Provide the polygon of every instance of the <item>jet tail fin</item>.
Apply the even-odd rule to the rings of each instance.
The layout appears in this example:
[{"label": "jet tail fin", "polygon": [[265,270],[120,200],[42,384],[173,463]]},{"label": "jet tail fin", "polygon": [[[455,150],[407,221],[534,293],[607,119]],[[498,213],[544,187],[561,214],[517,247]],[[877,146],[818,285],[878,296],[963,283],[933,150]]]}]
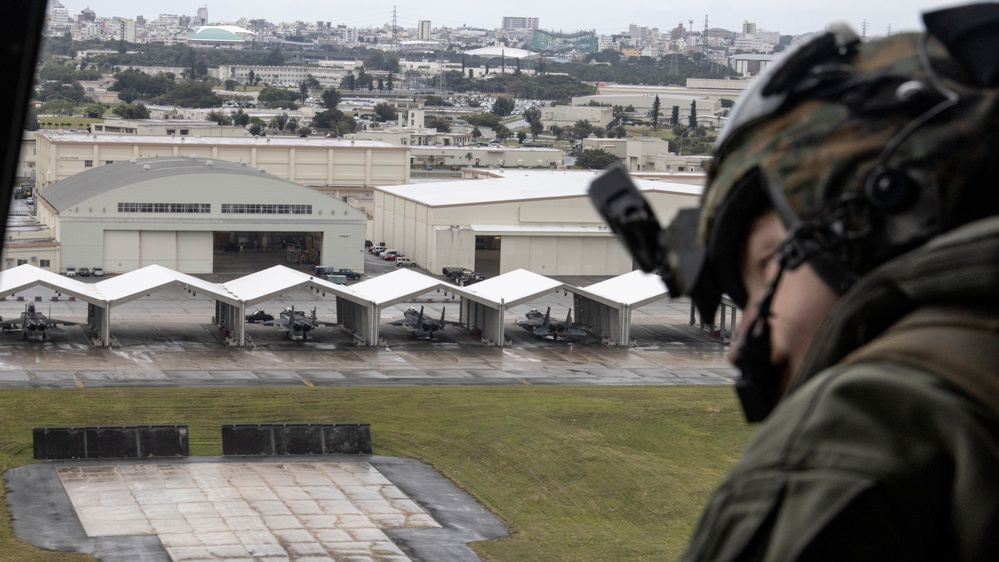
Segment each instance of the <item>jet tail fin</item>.
[{"label": "jet tail fin", "polygon": [[545,315],[541,324],[535,328],[534,333],[540,335],[544,335],[548,334],[550,325],[550,313],[551,307],[548,307],[546,311]]}]

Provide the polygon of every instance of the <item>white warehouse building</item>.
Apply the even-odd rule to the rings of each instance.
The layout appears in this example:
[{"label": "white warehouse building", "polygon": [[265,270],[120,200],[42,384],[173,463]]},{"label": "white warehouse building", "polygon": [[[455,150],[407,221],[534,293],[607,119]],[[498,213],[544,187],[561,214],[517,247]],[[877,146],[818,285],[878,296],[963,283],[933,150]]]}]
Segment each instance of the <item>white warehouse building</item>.
[{"label": "white warehouse building", "polygon": [[[522,269],[546,276],[617,275],[634,270],[632,259],[592,205],[586,190],[597,174],[589,171],[532,171],[518,170],[479,172],[484,178],[375,188],[374,239],[400,251],[431,272],[439,274],[443,267],[465,267],[489,276]],[[676,181],[688,181],[697,185],[635,178],[635,183],[647,198],[660,220],[669,220],[679,208],[697,205],[702,190],[703,176],[677,177]]]},{"label": "white warehouse building", "polygon": [[309,253],[317,263],[336,263],[337,267],[363,269],[366,214],[337,199],[248,166],[205,158],[169,157],[118,162],[94,168],[55,183],[38,192],[37,219],[50,228],[59,247],[59,263],[52,264],[55,271],[65,271],[66,267],[102,266],[107,273],[124,273],[155,264],[186,273],[213,273],[213,253],[223,247],[237,251],[254,248],[284,252],[293,241],[296,253]]}]

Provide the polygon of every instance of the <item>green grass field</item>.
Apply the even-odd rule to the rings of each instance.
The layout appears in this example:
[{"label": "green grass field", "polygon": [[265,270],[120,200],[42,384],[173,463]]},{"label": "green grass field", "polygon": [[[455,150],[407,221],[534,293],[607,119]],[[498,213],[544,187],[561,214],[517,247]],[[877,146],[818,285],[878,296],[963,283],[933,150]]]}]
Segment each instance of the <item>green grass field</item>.
[{"label": "green grass field", "polygon": [[[472,545],[484,559],[497,561],[666,560],[679,556],[710,492],[737,458],[754,429],[745,424],[731,387],[590,387],[399,387],[379,388],[317,387],[170,389],[3,390],[0,394],[0,470],[32,463],[32,426],[169,423],[189,423],[192,455],[221,455],[220,424],[232,422],[371,422],[375,454],[418,458],[427,462],[483,503],[510,526],[511,537]],[[40,551],[13,537],[7,504],[0,501],[0,561],[44,561],[87,560],[88,556]]]}]

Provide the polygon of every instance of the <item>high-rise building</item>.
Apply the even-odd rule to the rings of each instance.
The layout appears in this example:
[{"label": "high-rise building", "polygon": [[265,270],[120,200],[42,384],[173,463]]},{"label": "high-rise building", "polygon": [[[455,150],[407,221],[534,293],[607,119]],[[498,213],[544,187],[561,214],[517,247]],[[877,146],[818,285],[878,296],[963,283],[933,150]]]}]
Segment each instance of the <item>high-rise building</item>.
[{"label": "high-rise building", "polygon": [[120,19],[120,31],[119,38],[126,42],[135,43],[136,41],[136,24],[135,20],[127,19]]},{"label": "high-rise building", "polygon": [[197,9],[197,15],[198,25],[206,25],[208,22],[208,11],[207,6],[204,6]]},{"label": "high-rise building", "polygon": [[503,22],[502,29],[507,31],[528,30],[534,30],[539,29],[539,18],[523,17],[504,17]]},{"label": "high-rise building", "polygon": [[417,33],[417,40],[429,40],[431,37],[431,21],[427,20],[420,20],[418,24]]},{"label": "high-rise building", "polygon": [[54,0],[51,6],[50,19],[50,26],[64,26],[69,25],[70,21],[68,10],[57,0]]}]

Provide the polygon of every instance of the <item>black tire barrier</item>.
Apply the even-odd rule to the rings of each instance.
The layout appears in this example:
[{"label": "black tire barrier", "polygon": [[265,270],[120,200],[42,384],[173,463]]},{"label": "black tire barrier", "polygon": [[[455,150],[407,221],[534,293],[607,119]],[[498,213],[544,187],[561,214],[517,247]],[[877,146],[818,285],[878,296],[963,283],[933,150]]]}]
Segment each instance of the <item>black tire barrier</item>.
[{"label": "black tire barrier", "polygon": [[293,455],[372,454],[370,423],[345,423],[323,424],[297,423],[249,423],[247,424],[223,424],[222,430],[223,455],[255,455],[270,456]]},{"label": "black tire barrier", "polygon": [[187,425],[165,425],[97,426],[77,427],[33,427],[33,438],[34,458],[47,460],[60,459],[148,458],[189,456],[189,434]]}]

